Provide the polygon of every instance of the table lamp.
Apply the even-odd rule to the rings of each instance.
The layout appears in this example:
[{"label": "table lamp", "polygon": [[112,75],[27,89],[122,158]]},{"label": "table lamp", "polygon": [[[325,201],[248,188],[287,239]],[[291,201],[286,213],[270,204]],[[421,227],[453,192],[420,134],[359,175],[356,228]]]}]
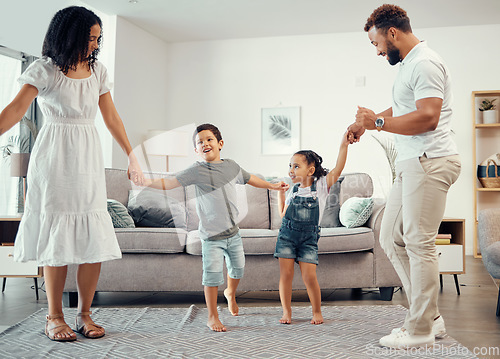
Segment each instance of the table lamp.
[{"label": "table lamp", "polygon": [[13,153],[9,156],[11,156],[11,177],[23,177],[23,203],[25,203],[26,191],[26,179],[29,161],[30,157],[30,153]]},{"label": "table lamp", "polygon": [[162,131],[152,130],[148,132],[149,137],[151,137],[144,142],[144,147],[147,155],[158,156],[166,156],[166,172],[169,172],[169,157],[174,156],[188,156],[189,136],[187,132],[173,130],[169,131]]}]

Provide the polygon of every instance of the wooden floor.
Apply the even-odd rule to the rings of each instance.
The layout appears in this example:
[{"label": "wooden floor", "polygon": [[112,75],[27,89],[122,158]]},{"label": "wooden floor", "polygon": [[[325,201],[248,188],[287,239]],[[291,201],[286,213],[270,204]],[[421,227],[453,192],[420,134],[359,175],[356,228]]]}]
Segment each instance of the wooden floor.
[{"label": "wooden floor", "polygon": [[[487,273],[481,260],[468,256],[466,260],[466,274],[459,277],[461,295],[457,295],[452,275],[444,275],[444,287],[439,296],[439,307],[446,324],[448,334],[482,358],[500,358],[500,318],[495,315],[498,291],[497,285]],[[8,278],[5,292],[0,295],[0,332],[18,322],[41,308],[47,308],[46,294],[40,290],[40,300],[35,300],[34,283],[33,279],[17,278]],[[117,306],[138,307],[188,307],[192,304],[204,306],[203,292],[194,293],[97,293],[94,303],[94,307],[113,307]],[[396,292],[391,303],[379,300],[378,291],[342,289],[344,290],[322,290],[323,306],[389,305],[401,304],[407,307],[407,302],[403,291]],[[239,306],[280,306],[278,292],[243,292],[238,295]],[[293,291],[293,306],[309,305],[305,291]],[[220,306],[226,306],[225,302],[219,297]],[[487,355],[488,350],[498,355]],[[43,283],[43,277],[38,283]],[[393,328],[387,328],[388,333]]]}]

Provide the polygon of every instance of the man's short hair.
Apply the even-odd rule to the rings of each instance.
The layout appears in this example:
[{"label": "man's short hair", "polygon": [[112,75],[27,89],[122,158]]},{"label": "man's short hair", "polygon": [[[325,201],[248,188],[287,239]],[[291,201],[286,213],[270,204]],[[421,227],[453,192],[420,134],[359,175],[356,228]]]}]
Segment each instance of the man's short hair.
[{"label": "man's short hair", "polygon": [[382,30],[385,35],[389,28],[393,27],[402,31],[405,33],[412,32],[410,21],[405,10],[398,6],[389,4],[384,4],[373,11],[373,12],[367,20],[364,29],[367,33],[374,25],[378,29]]}]

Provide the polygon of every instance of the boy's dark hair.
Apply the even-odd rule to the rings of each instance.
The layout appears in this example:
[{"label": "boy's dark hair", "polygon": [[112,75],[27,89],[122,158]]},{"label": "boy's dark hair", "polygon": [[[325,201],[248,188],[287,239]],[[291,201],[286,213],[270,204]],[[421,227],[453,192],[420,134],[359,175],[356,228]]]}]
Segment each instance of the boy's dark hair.
[{"label": "boy's dark hair", "polygon": [[202,124],[198,126],[194,132],[193,137],[193,142],[195,149],[196,147],[196,135],[201,132],[205,130],[211,131],[216,138],[218,142],[222,140],[222,136],[219,130],[216,126],[212,124],[206,123],[207,124]]},{"label": "boy's dark hair", "polygon": [[295,155],[299,154],[304,156],[306,161],[309,165],[314,165],[315,169],[313,176],[317,178],[318,179],[323,176],[327,175],[328,171],[328,170],[322,167],[323,158],[320,156],[315,152],[311,150],[301,150],[297,152],[296,151]]},{"label": "boy's dark hair", "polygon": [[[75,71],[79,62],[86,60],[89,47],[90,30],[92,26],[97,24],[102,28],[102,21],[95,13],[83,7],[75,6],[71,6],[58,11],[50,22],[43,44],[42,51],[42,55],[51,58],[65,75],[71,69]],[[88,60],[89,66],[93,68],[95,62],[100,48],[101,40],[101,35],[98,39],[99,48],[93,51]]]},{"label": "boy's dark hair", "polygon": [[378,29],[382,30],[385,35],[387,32],[390,27],[394,27],[406,33],[412,32],[410,24],[410,20],[405,10],[398,6],[389,4],[384,4],[373,11],[373,12],[367,20],[364,29],[367,33],[374,25]]}]

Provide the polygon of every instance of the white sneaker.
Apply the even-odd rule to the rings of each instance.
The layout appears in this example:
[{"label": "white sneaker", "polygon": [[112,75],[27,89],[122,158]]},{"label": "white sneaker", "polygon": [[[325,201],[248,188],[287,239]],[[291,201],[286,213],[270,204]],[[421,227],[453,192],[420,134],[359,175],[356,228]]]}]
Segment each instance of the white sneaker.
[{"label": "white sneaker", "polygon": [[442,316],[441,316],[434,320],[434,322],[432,328],[432,332],[434,335],[436,339],[441,339],[445,337],[446,335],[446,330],[444,320]]},{"label": "white sneaker", "polygon": [[[432,328],[432,332],[434,335],[436,339],[441,339],[445,337],[446,335],[446,330],[444,320],[441,316],[434,320],[434,322]],[[391,334],[395,334],[403,329],[404,328],[396,328],[391,331]]]},{"label": "white sneaker", "polygon": [[416,347],[416,348],[420,347],[431,346],[435,343],[435,339],[433,334],[423,335],[410,335],[407,330],[400,330],[394,334],[392,333],[389,335],[383,337],[379,340],[379,344],[386,347],[397,349],[404,349]]}]

